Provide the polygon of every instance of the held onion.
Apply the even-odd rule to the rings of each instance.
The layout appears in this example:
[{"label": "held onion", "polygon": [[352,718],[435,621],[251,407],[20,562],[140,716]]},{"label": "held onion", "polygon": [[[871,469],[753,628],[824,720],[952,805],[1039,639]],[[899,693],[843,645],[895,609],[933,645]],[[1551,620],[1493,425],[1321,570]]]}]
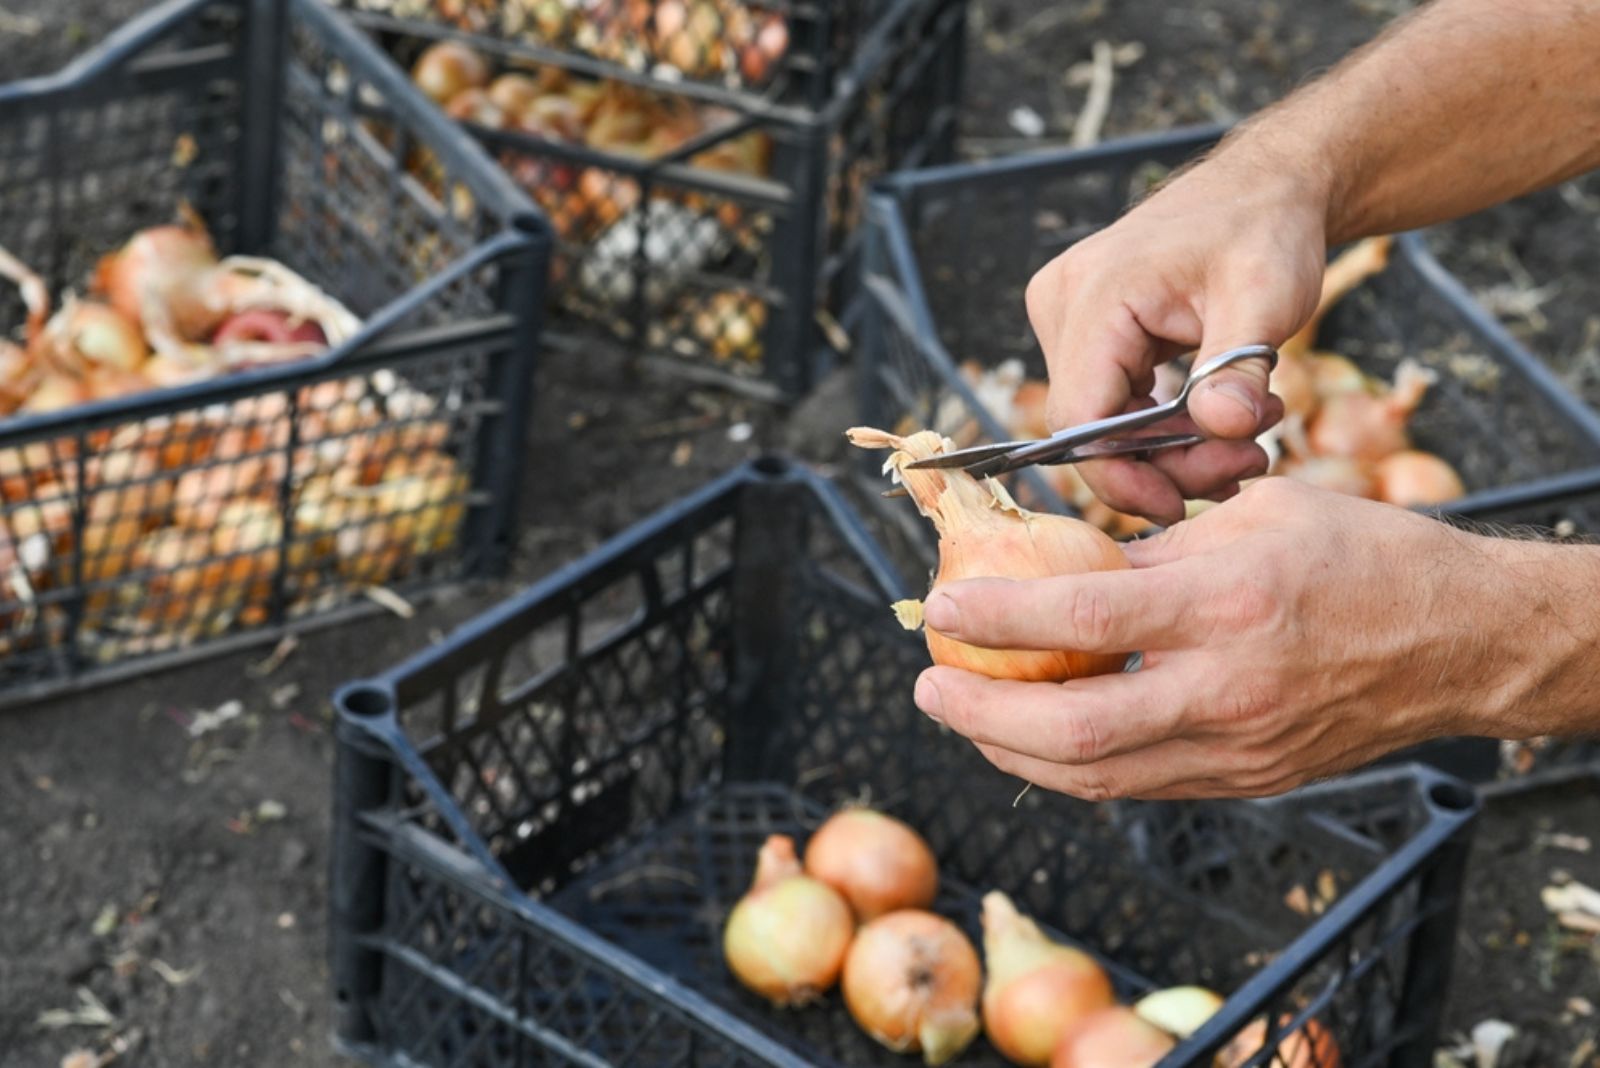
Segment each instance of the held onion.
[{"label": "held onion", "polygon": [[[920,512],[932,520],[939,534],[939,567],[932,588],[959,580],[982,577],[1032,579],[1130,567],[1126,558],[1113,539],[1087,522],[1066,516],[1033,513],[1019,506],[1000,483],[991,479],[979,481],[960,470],[908,469],[912,461],[949,451],[950,443],[939,434],[927,430],[905,437],[868,428],[853,428],[847,433],[852,443],[865,448],[893,448],[885,468],[903,482]],[[1063,651],[994,650],[961,643],[926,627],[927,644],[934,662],[1001,679],[1055,681],[1119,671],[1127,656]],[[909,601],[896,605],[896,614],[910,630],[921,624],[921,602]]]},{"label": "held onion", "polygon": [[804,860],[805,873],[833,887],[847,900],[859,922],[867,922],[889,912],[907,908],[926,908],[933,903],[938,887],[938,870],[933,852],[918,833],[896,818],[865,808],[849,808],[834,814],[820,826],[807,843]]},{"label": "held onion", "polygon": [[1113,1004],[1114,994],[1108,975],[1092,957],[1078,949],[1051,941],[1031,918],[1020,914],[1006,894],[994,890],[983,897],[982,908],[985,959],[988,973],[981,1003],[985,1033],[1005,1058],[1022,1066],[1046,1066],[1065,1035],[1088,1016]]},{"label": "held onion", "polygon": [[903,909],[880,917],[860,928],[845,960],[842,987],[847,1008],[858,1025],[880,1044],[897,1053],[921,1053],[927,1065],[944,1064],[960,1054],[979,1032],[977,1009],[980,983],[980,965],[976,950],[955,925],[931,912]]},{"label": "held onion", "polygon": [[759,851],[755,876],[747,894],[732,908],[723,933],[724,957],[741,984],[779,1006],[797,1006],[813,1001],[837,982],[855,928],[848,904],[833,888],[802,873],[791,837],[772,834]]}]

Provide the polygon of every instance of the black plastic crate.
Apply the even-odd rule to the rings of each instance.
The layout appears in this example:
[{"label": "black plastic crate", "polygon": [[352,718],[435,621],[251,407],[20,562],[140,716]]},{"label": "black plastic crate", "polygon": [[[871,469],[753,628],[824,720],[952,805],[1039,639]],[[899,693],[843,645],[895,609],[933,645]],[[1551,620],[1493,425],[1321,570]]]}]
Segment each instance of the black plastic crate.
[{"label": "black plastic crate", "polygon": [[[847,81],[862,51],[870,47],[873,33],[891,16],[898,0],[536,0],[527,3],[492,0],[335,0],[364,26],[410,32],[471,34],[493,49],[511,51],[539,60],[567,63],[595,74],[682,93],[694,99],[738,107],[765,105],[819,112]],[[780,25],[786,45],[776,57],[757,40],[763,26]]]},{"label": "black plastic crate", "polygon": [[[978,440],[995,440],[1006,431],[962,378],[957,366],[968,359],[990,368],[1011,357],[1022,361],[1030,377],[1044,378],[1045,366],[1024,310],[1023,291],[1032,274],[1068,246],[1113,221],[1131,201],[1174,168],[1216,142],[1225,128],[1208,127],[1111,142],[1091,149],[1045,152],[1006,160],[898,174],[882,181],[869,200],[862,342],[862,422],[878,426],[931,426],[942,417],[978,427]],[[1546,368],[1511,337],[1432,256],[1421,233],[1399,235],[1388,267],[1341,301],[1323,323],[1317,348],[1342,352],[1373,374],[1389,380],[1403,357],[1415,357],[1440,374],[1410,425],[1417,444],[1452,461],[1469,490],[1462,506],[1493,500],[1493,491],[1600,462],[1600,417],[1571,395]],[[1036,509],[1070,510],[1037,470],[1021,475],[1014,489]],[[917,542],[924,557],[932,550],[931,532]],[[861,469],[877,472],[869,456]]]},{"label": "black plastic crate", "polygon": [[[355,336],[313,359],[0,423],[0,535],[6,574],[0,597],[0,701],[11,703],[204,655],[375,608],[364,591],[380,584],[408,594],[501,567],[514,535],[516,464],[521,449],[550,238],[537,210],[468,139],[436,113],[362,36],[312,0],[175,0],[131,22],[57,75],[0,88],[0,242],[42,273],[53,291],[82,288],[95,260],[143,227],[170,221],[185,200],[206,220],[220,252],[273,256],[337,298],[364,322]],[[421,147],[432,153],[445,179],[445,204],[408,178],[396,157]],[[10,333],[24,318],[15,290],[0,292],[0,323]]]},{"label": "black plastic crate", "polygon": [[[391,672],[339,692],[331,952],[342,1048],[372,1062],[401,1064],[903,1064],[856,1032],[836,993],[808,1010],[776,1012],[734,984],[718,957],[720,924],[751,878],[757,846],[772,831],[805,836],[838,801],[865,798],[920,828],[939,855],[944,888],[939,908],[975,933],[977,892],[1000,887],[1041,920],[1100,954],[1124,996],[1167,983],[1204,982],[1233,995],[1211,1025],[1163,1063],[1198,1065],[1257,1014],[1316,1021],[1335,1033],[1346,1065],[1428,1065],[1452,952],[1456,902],[1477,801],[1462,783],[1419,766],[1389,769],[1263,802],[1086,804],[1037,789],[1016,800],[1019,786],[914,708],[911,685],[928,658],[921,639],[898,628],[885,604],[904,593],[891,567],[832,485],[771,458],[741,469],[648,520]],[[981,1040],[958,1063],[1000,1064]]]},{"label": "black plastic crate", "polygon": [[[839,88],[819,110],[744,104],[719,108],[702,132],[674,150],[648,157],[473,123],[465,125],[546,211],[556,238],[552,269],[551,341],[575,349],[596,332],[671,368],[765,398],[792,399],[806,393],[842,342],[829,321],[851,322],[866,194],[870,181],[892,169],[942,162],[952,155],[964,38],[966,0],[895,0],[868,34]],[[407,71],[441,30],[356,13],[355,17]],[[483,37],[461,39],[502,64],[496,71],[553,72],[584,82],[593,76],[587,64],[519,46],[497,54]],[[684,87],[651,89],[670,109],[706,106]],[[725,161],[734,155],[746,161],[729,171]]]}]

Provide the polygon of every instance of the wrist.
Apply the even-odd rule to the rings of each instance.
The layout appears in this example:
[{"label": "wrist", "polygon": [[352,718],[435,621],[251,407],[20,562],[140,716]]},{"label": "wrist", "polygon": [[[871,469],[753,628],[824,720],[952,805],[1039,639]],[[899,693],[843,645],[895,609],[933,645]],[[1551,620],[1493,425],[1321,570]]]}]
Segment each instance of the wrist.
[{"label": "wrist", "polygon": [[1460,733],[1511,739],[1591,732],[1597,727],[1594,683],[1600,663],[1600,621],[1594,607],[1600,599],[1600,547],[1559,545],[1530,540],[1462,535],[1475,542],[1469,569],[1476,568],[1476,595],[1467,599],[1477,626],[1488,634],[1480,645],[1484,662],[1476,673],[1467,667],[1466,678],[1477,681],[1462,696]]}]

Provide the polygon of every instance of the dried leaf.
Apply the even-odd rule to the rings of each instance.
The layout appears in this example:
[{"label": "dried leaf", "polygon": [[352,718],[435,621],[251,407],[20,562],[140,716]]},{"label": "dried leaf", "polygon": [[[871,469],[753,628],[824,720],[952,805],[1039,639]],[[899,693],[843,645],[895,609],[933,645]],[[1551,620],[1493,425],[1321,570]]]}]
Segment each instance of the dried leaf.
[{"label": "dried leaf", "polygon": [[80,987],[76,990],[77,1005],[70,1009],[53,1009],[42,1012],[36,1019],[37,1026],[47,1029],[60,1029],[77,1026],[98,1027],[111,1027],[116,1025],[116,1019],[98,998],[88,988]]},{"label": "dried leaf", "polygon": [[268,799],[260,802],[257,807],[255,817],[260,822],[274,822],[284,819],[287,814],[287,808],[283,803],[272,799]]},{"label": "dried leaf", "polygon": [[1312,904],[1309,893],[1304,886],[1297,884],[1286,893],[1284,899],[1285,905],[1298,914],[1305,916],[1312,915]]},{"label": "dried leaf", "polygon": [[1582,912],[1600,919],[1600,892],[1582,883],[1573,881],[1564,885],[1546,886],[1541,892],[1541,900],[1547,910],[1554,913]]},{"label": "dried leaf", "polygon": [[231,698],[213,710],[197,712],[188,726],[189,736],[197,738],[216,730],[231,721],[243,715],[245,709],[241,700]]},{"label": "dried leaf", "polygon": [[1489,1018],[1472,1027],[1471,1040],[1476,1054],[1477,1068],[1494,1068],[1504,1047],[1518,1031],[1514,1026],[1504,1021]]},{"label": "dried leaf", "polygon": [[99,911],[91,925],[91,932],[97,937],[106,937],[114,931],[118,923],[118,911],[115,905],[107,904]]},{"label": "dried leaf", "polygon": [[383,586],[369,586],[364,591],[366,596],[398,617],[404,620],[409,620],[415,616],[415,607],[397,593]]},{"label": "dried leaf", "polygon": [[150,962],[150,966],[164,982],[173,987],[181,987],[192,981],[202,971],[203,965],[197,965],[188,969],[175,968],[158,958],[153,958]]}]

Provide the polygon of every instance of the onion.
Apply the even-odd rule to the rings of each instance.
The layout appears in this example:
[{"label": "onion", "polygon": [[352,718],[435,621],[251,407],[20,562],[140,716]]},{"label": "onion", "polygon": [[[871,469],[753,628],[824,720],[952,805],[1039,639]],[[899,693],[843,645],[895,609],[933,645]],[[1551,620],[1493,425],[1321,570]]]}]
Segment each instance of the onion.
[{"label": "onion", "polygon": [[543,93],[540,85],[533,77],[519,73],[507,73],[499,76],[488,86],[487,97],[490,102],[508,116],[517,116]]},{"label": "onion", "polygon": [[1345,392],[1328,397],[1309,431],[1308,439],[1313,453],[1325,456],[1339,456],[1374,461],[1410,447],[1406,424],[1437,376],[1408,359],[1401,364],[1393,388],[1381,395],[1364,392]]},{"label": "onion", "polygon": [[1356,460],[1342,457],[1314,457],[1309,459],[1287,458],[1280,464],[1278,473],[1306,484],[1351,496],[1373,499],[1377,491],[1375,479],[1368,466]]},{"label": "onion", "polygon": [[1012,399],[1013,416],[1007,429],[1015,438],[1043,438],[1051,435],[1046,414],[1049,389],[1048,383],[1040,380],[1027,380],[1016,389]]},{"label": "onion", "polygon": [[469,122],[493,129],[499,129],[507,125],[507,114],[494,103],[482,88],[466,88],[450,98],[444,108],[446,115],[459,122]]},{"label": "onion", "polygon": [[1343,393],[1365,391],[1371,392],[1378,385],[1350,359],[1336,353],[1315,352],[1303,357],[1309,368],[1313,386],[1319,400]]},{"label": "onion", "polygon": [[60,374],[49,374],[42,378],[19,410],[23,413],[36,414],[60,411],[86,403],[92,398],[85,384],[76,378]]},{"label": "onion", "polygon": [[[1328,1030],[1315,1020],[1309,1020],[1299,1029],[1280,1039],[1271,1063],[1274,1068],[1339,1068],[1341,1060],[1338,1044]],[[1266,1019],[1258,1017],[1245,1026],[1216,1057],[1217,1068],[1241,1068],[1265,1047],[1268,1040]],[[1289,1017],[1283,1017],[1283,1023],[1287,1024]]]},{"label": "onion", "polygon": [[934,854],[923,838],[908,825],[890,816],[865,808],[849,808],[834,814],[813,834],[806,846],[804,865],[807,874],[830,885],[846,899],[858,920],[865,922],[889,912],[907,908],[926,908],[932,904],[938,891],[938,873]]},{"label": "onion", "polygon": [[731,910],[723,935],[724,956],[741,984],[779,1006],[803,1005],[817,998],[837,982],[855,926],[846,901],[831,887],[802,873],[790,836],[771,835],[759,851],[755,876],[748,893]]},{"label": "onion", "polygon": [[489,67],[475,51],[456,41],[441,41],[431,46],[423,52],[412,69],[412,80],[422,92],[439,105],[444,105],[466,89],[483,87],[489,82]]},{"label": "onion", "polygon": [[285,312],[271,309],[251,309],[232,315],[219,326],[212,339],[213,345],[220,346],[243,342],[263,342],[277,344],[326,344],[326,337],[321,327],[315,322],[306,320],[296,321]]},{"label": "onion", "polygon": [[1450,464],[1438,456],[1419,450],[1403,450],[1384,458],[1375,468],[1377,498],[1386,502],[1404,507],[1418,507],[1442,504],[1463,496],[1466,491],[1460,476]]},{"label": "onion", "polygon": [[1019,913],[1006,895],[994,890],[983,897],[984,950],[988,973],[982,1001],[985,1033],[998,1050],[1015,1065],[1046,1066],[1063,1037],[1083,1019],[1115,1002],[1109,977],[1091,955],[1049,939],[1032,919]]},{"label": "onion", "polygon": [[37,383],[39,372],[31,355],[22,347],[0,339],[0,415],[7,414],[25,402]]},{"label": "onion", "polygon": [[979,1021],[975,1010],[980,989],[980,964],[976,950],[954,923],[923,910],[901,910],[877,918],[860,928],[845,960],[842,985],[846,1007],[858,1025],[883,1046],[898,1053],[922,1053],[926,1064],[943,1064],[961,1053],[978,1033]]},{"label": "onion", "polygon": [[1189,1038],[1215,1014],[1224,1003],[1223,997],[1206,988],[1192,985],[1169,988],[1149,994],[1134,1005],[1134,1010],[1141,1018],[1181,1040]]},{"label": "onion", "polygon": [[93,288],[130,322],[142,325],[149,300],[169,304],[176,290],[192,282],[199,273],[216,264],[217,256],[210,237],[197,222],[186,225],[163,225],[139,231],[117,251],[102,258],[96,267]]},{"label": "onion", "polygon": [[135,324],[109,305],[95,301],[80,301],[69,296],[61,309],[47,323],[40,337],[38,359],[61,372],[79,375],[100,367],[129,371],[137,371],[149,356],[142,333]]},{"label": "onion", "polygon": [[[958,580],[982,577],[1028,579],[1127,568],[1129,564],[1116,542],[1090,524],[1071,517],[1033,513],[1017,505],[1000,483],[989,478],[980,482],[960,470],[908,469],[910,461],[947,452],[949,441],[928,430],[904,438],[864,427],[848,431],[851,442],[864,448],[895,448],[885,470],[897,472],[920,511],[932,520],[939,533],[940,564],[932,588]],[[1060,651],[1002,650],[986,649],[949,639],[927,628],[927,643],[934,662],[1001,679],[1054,681],[1119,671],[1127,656]],[[902,623],[910,628],[921,624],[921,602],[907,601],[895,606]]]},{"label": "onion", "polygon": [[1303,421],[1309,421],[1313,416],[1320,401],[1312,367],[1304,355],[1291,352],[1282,355],[1270,375],[1270,389],[1283,400],[1286,417],[1297,417]]},{"label": "onion", "polygon": [[1133,1010],[1124,1006],[1111,1006],[1099,1010],[1081,1021],[1065,1035],[1050,1061],[1050,1068],[1152,1068],[1176,1046],[1176,1040],[1168,1033],[1143,1019]]}]

